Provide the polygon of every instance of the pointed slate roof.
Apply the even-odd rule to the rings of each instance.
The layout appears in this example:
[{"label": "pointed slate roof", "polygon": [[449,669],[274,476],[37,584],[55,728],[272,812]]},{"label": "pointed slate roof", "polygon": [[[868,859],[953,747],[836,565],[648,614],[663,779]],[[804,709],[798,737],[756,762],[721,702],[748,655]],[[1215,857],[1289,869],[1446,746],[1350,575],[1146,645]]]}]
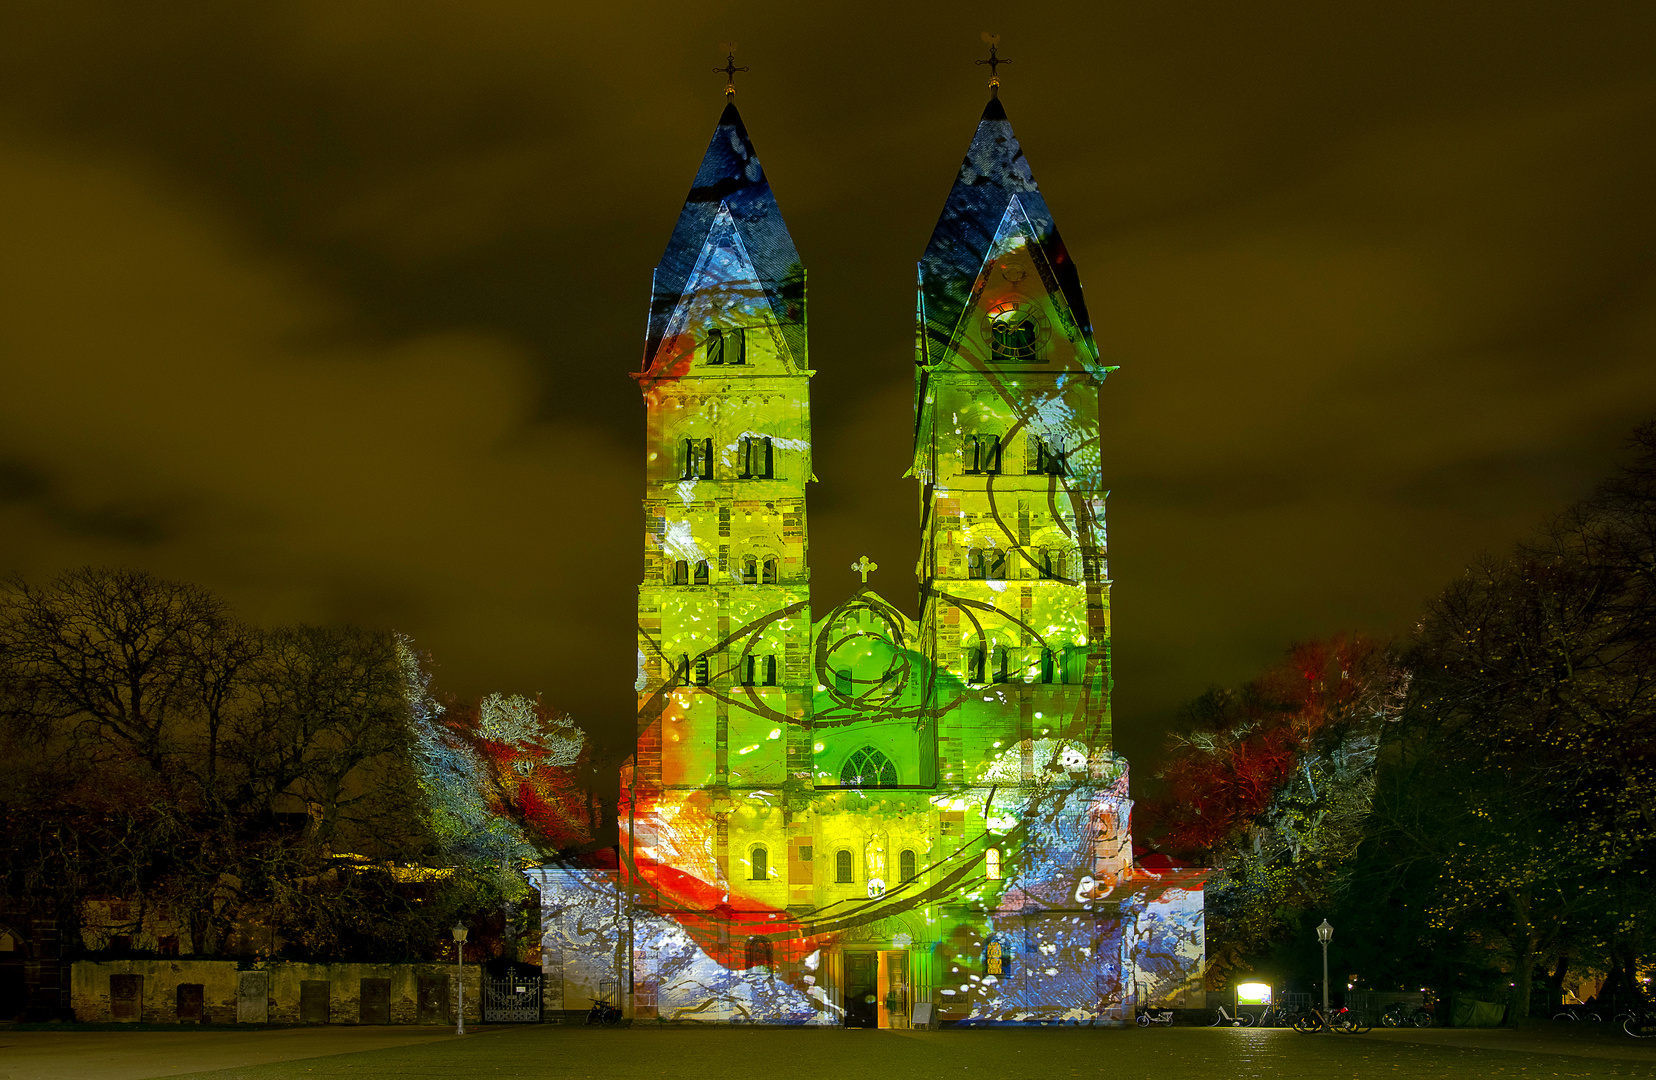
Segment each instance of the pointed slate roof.
[{"label": "pointed slate roof", "polygon": [[798,363],[804,363],[804,270],[751,140],[732,101],[721,116],[665,252],[655,271],[644,361],[648,370],[722,206],[729,211],[763,286],[773,312],[784,325],[784,336]]},{"label": "pointed slate roof", "polygon": [[919,267],[920,305],[926,333],[923,340],[928,363],[936,361],[939,350],[948,346],[962,316],[972,302],[972,290],[1014,198],[1019,202],[1033,232],[1053,280],[1048,283],[1060,292],[1090,343],[1091,328],[1078,277],[998,97],[990,98]]}]

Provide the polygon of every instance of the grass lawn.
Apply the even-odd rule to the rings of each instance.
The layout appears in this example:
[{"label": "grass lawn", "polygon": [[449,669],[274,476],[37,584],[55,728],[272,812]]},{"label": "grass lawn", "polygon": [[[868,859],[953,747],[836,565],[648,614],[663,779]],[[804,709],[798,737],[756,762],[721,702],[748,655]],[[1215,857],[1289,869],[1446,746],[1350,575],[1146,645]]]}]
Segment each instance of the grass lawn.
[{"label": "grass lawn", "polygon": [[[707,1080],[729,1077],[744,1080],[904,1080],[911,1078],[1062,1080],[1082,1077],[1115,1080],[1226,1080],[1233,1078],[1372,1080],[1379,1078],[1441,1078],[1455,1080],[1572,1077],[1656,1077],[1656,1057],[1641,1053],[1633,1060],[1403,1042],[1347,1035],[1301,1035],[1287,1030],[1179,1029],[1010,1029],[899,1032],[762,1028],[598,1028],[536,1026],[486,1031],[445,1041],[189,1074],[195,1080],[268,1080],[326,1077],[401,1080],[421,1078],[543,1077],[579,1080]],[[1611,1041],[1609,1052],[1625,1052]]]}]

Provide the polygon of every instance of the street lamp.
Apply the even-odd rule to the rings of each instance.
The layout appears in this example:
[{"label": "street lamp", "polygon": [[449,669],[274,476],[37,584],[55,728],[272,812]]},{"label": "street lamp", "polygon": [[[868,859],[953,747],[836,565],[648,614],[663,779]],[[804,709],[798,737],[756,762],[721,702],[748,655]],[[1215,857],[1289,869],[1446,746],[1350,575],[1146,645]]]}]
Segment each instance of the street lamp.
[{"label": "street lamp", "polygon": [[1328,946],[1333,934],[1333,927],[1325,918],[1316,929],[1317,936],[1322,946],[1323,960],[1323,966],[1322,989],[1324,1025],[1328,1025],[1330,1008],[1329,995],[1328,972]]},{"label": "street lamp", "polygon": [[464,924],[457,922],[451,931],[456,948],[457,970],[457,1014],[456,1035],[465,1035],[463,1020],[464,994],[463,989],[463,949],[468,937],[468,930]]}]

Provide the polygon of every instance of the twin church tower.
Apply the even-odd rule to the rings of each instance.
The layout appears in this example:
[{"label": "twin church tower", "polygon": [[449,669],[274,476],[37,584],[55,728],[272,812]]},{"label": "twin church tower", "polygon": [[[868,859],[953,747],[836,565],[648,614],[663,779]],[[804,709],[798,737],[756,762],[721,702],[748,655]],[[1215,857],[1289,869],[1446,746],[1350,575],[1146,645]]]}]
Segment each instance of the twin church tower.
[{"label": "twin church tower", "polygon": [[735,103],[726,105],[654,277],[640,385],[646,407],[645,571],[638,595],[638,746],[622,777],[622,885],[632,911],[624,990],[636,1017],[892,1027],[942,1023],[1120,1022],[1137,1000],[1171,1001],[1201,984],[1201,876],[1156,876],[1132,866],[1126,764],[1110,749],[1110,618],[1098,397],[1105,378],[1076,271],[998,98],[990,98],[917,271],[914,457],[905,466],[918,492],[918,618],[912,620],[866,585],[826,614],[811,609],[806,486],[813,478],[806,273]]}]

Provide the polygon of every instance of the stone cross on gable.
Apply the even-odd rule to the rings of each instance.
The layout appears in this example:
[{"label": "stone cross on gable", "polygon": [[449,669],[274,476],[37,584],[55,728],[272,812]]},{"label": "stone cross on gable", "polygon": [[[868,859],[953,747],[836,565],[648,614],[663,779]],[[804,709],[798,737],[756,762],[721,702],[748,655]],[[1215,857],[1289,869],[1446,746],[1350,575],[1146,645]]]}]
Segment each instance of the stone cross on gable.
[{"label": "stone cross on gable", "polygon": [[859,560],[850,566],[853,571],[860,572],[862,581],[865,585],[868,580],[868,574],[878,568],[876,563],[872,562],[866,555],[862,555]]}]

